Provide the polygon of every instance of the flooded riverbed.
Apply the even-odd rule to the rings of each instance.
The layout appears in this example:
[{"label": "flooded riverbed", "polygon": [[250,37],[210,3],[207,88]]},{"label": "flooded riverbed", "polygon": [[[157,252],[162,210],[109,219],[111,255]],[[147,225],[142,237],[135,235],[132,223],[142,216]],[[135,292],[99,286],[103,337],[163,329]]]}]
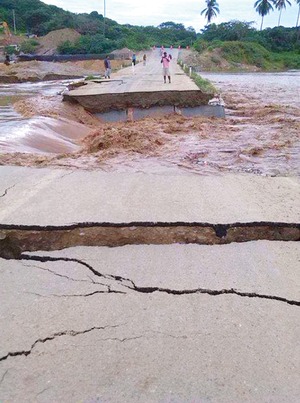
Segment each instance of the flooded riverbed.
[{"label": "flooded riverbed", "polygon": [[78,151],[80,147],[76,142],[78,138],[84,137],[89,131],[87,128],[74,122],[69,122],[65,119],[55,119],[50,117],[37,115],[33,117],[27,118],[17,111],[14,106],[15,102],[22,100],[26,102],[31,98],[35,100],[37,96],[50,97],[54,97],[61,93],[71,81],[52,81],[48,82],[13,84],[0,85],[0,151],[3,153],[12,153],[16,152],[23,153],[69,153]]},{"label": "flooded riverbed", "polygon": [[[149,118],[136,122],[103,124],[84,112],[79,120],[80,113],[73,104],[61,103],[61,96],[55,95],[64,88],[65,83],[47,83],[0,86],[0,102],[2,106],[0,117],[0,152],[7,153],[0,156],[0,163],[26,165],[35,164],[35,160],[29,153],[44,154],[38,158],[38,165],[69,166],[87,169],[99,168],[112,171],[132,171],[157,172],[186,170],[199,174],[211,174],[226,172],[237,172],[254,173],[260,175],[299,175],[300,171],[299,157],[300,151],[299,137],[300,129],[300,72],[286,72],[282,73],[257,73],[237,74],[203,73],[202,76],[212,81],[219,89],[225,101],[227,118],[221,119],[198,117],[188,119],[178,115],[155,119]],[[21,101],[13,109],[12,102],[19,97],[28,97],[26,102]],[[26,142],[31,138],[43,138],[32,147],[32,142]],[[30,119],[23,119],[16,109],[23,115],[37,116]]]}]

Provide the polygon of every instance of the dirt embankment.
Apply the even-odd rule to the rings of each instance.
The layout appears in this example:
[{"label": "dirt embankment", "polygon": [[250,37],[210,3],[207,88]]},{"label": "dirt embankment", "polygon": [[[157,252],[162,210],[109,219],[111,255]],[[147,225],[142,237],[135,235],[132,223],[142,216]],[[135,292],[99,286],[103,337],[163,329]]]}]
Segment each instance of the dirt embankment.
[{"label": "dirt embankment", "polygon": [[202,71],[233,71],[254,72],[261,71],[257,66],[240,63],[231,63],[226,60],[221,54],[220,49],[215,49],[211,51],[207,50],[201,53],[195,51],[183,49],[180,54],[180,58],[183,62],[189,66],[191,66],[197,70]]},{"label": "dirt embankment", "polygon": [[[88,61],[65,62],[58,63],[35,61],[16,63],[7,66],[0,62],[0,83],[8,84],[9,83],[32,82],[79,78],[86,76],[104,74],[104,64],[103,60],[86,60]],[[124,65],[124,61],[118,60],[112,60],[112,69],[117,70]]]},{"label": "dirt embankment", "polygon": [[73,43],[82,36],[76,31],[72,29],[66,28],[64,29],[56,30],[49,33],[43,37],[37,39],[40,45],[37,49],[37,55],[52,55],[57,53],[58,46],[64,42],[68,41]]}]

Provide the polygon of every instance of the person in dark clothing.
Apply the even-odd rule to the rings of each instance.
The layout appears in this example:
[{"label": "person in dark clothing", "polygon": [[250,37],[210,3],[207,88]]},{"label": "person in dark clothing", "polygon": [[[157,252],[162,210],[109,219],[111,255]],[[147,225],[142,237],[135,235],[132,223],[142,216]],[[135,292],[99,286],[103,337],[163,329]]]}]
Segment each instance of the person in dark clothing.
[{"label": "person in dark clothing", "polygon": [[107,55],[104,61],[105,73],[105,78],[106,78],[110,79],[111,71],[111,62],[108,55]]},{"label": "person in dark clothing", "polygon": [[9,64],[10,66],[10,57],[8,53],[7,55],[6,53],[5,58],[4,64],[8,66]]}]

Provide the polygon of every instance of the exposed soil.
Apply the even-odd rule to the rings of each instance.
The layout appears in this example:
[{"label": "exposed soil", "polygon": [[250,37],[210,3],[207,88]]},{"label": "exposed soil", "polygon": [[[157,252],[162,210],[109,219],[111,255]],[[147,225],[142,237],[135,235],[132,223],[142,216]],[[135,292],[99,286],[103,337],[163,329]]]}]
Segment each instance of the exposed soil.
[{"label": "exposed soil", "polygon": [[42,55],[52,55],[56,53],[58,46],[62,43],[66,41],[73,43],[81,36],[78,32],[72,29],[66,28],[64,29],[56,30],[49,33],[43,37],[37,39],[41,46],[37,50],[37,54]]},{"label": "exposed soil", "polygon": [[211,51],[206,51],[199,53],[199,52],[183,49],[180,54],[180,59],[186,64],[193,67],[197,70],[204,71],[233,71],[256,72],[262,70],[254,65],[249,65],[241,63],[231,63],[226,60],[221,54],[219,49],[215,49]]},{"label": "exposed soil", "polygon": [[[15,63],[7,66],[3,63],[0,63],[0,83],[8,84],[7,83],[33,82],[74,78],[80,78],[86,76],[104,74],[104,64],[103,60],[86,60],[88,61],[66,62],[48,62],[34,61]],[[120,60],[112,60],[112,66],[113,70],[117,70],[127,63]]]}]

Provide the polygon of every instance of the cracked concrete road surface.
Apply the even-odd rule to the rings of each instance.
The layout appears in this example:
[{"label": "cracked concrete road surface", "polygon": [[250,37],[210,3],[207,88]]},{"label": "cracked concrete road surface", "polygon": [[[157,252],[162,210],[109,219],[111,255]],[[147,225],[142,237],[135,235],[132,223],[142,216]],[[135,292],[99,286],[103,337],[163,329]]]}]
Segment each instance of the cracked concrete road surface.
[{"label": "cracked concrete road surface", "polygon": [[[299,181],[294,178],[262,178],[247,176],[203,178],[193,176],[127,175],[6,167],[0,167],[0,253],[10,245],[20,248],[17,258],[0,258],[0,402],[179,402],[297,402],[300,395],[300,339],[299,242]],[[202,244],[189,237],[183,244],[174,243],[168,238],[165,244],[146,244],[128,244],[128,235],[122,235],[128,223],[154,224],[160,221],[189,223],[193,222],[215,226],[240,222],[244,225],[239,231],[246,231],[253,223],[266,222],[277,227],[276,237],[268,239],[269,233],[247,242],[242,238],[237,242],[229,241],[225,244]],[[53,250],[51,232],[69,245],[70,228],[63,226],[91,221],[97,223],[118,223],[123,246],[97,246],[97,236],[89,246],[90,239],[70,247]],[[31,235],[38,232],[49,225],[48,231],[39,233],[44,249],[29,248],[31,239],[15,229],[21,227]],[[293,225],[292,239],[281,240],[283,222]],[[215,239],[225,237],[224,233],[216,230]],[[129,231],[135,232],[134,225],[129,224]]]}]

